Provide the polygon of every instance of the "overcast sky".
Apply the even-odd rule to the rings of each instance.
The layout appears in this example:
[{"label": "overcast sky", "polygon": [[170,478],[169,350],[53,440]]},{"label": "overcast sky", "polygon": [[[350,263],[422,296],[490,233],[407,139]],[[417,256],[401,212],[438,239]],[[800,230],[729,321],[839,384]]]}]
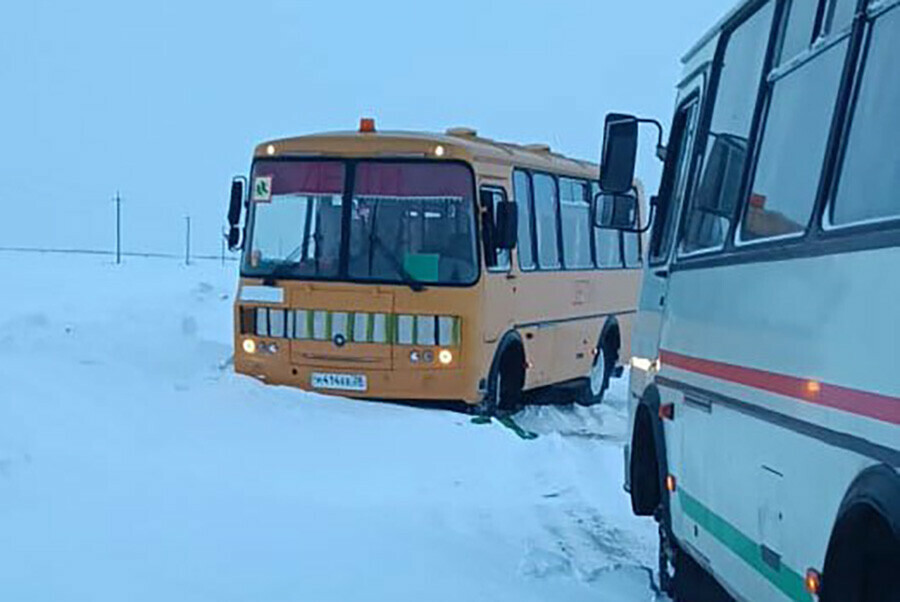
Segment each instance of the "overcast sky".
[{"label": "overcast sky", "polygon": [[[194,248],[217,253],[231,175],[247,172],[252,146],[263,139],[328,130],[356,128],[360,116],[376,117],[379,129],[443,130],[454,125],[472,126],[488,137],[516,142],[548,142],[555,150],[596,161],[605,113],[615,109],[669,121],[682,54],[733,5],[733,0],[557,0],[542,2],[491,0],[344,2],[329,0],[180,1],[30,0],[5,3],[0,21],[0,194],[5,218],[0,223],[0,245],[113,247],[114,208],[110,200],[118,188],[123,196],[124,241],[128,250],[179,251],[183,246],[185,214],[194,217]],[[640,174],[654,186],[658,167],[647,159],[639,165]]]}]

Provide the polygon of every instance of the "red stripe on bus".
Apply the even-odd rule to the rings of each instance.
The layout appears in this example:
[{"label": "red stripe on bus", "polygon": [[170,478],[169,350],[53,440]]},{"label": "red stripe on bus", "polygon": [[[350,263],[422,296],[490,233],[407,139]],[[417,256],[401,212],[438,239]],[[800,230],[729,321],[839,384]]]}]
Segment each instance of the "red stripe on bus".
[{"label": "red stripe on bus", "polygon": [[807,379],[705,359],[688,356],[669,351],[661,350],[660,355],[661,364],[794,398],[806,402],[832,408],[894,424],[900,424],[900,398],[821,382],[813,379]]}]

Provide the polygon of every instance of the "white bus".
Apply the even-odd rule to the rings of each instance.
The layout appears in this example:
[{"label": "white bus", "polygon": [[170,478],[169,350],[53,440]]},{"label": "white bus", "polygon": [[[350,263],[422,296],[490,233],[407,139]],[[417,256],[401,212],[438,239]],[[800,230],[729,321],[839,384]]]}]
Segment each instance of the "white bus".
[{"label": "white bus", "polygon": [[[631,440],[625,451],[626,487],[637,515],[654,515],[660,523],[660,582],[676,599],[707,600],[713,593],[690,597],[683,589],[693,575],[714,576],[716,594],[746,600],[900,601],[900,204],[900,3],[896,0],[747,0],[735,8],[686,55],[668,145],[658,153],[666,160],[659,192],[652,202],[654,215],[638,316],[633,330],[630,405]],[[641,229],[626,210],[633,201],[624,196],[632,176],[639,118],[608,115],[596,215],[606,228]]]}]

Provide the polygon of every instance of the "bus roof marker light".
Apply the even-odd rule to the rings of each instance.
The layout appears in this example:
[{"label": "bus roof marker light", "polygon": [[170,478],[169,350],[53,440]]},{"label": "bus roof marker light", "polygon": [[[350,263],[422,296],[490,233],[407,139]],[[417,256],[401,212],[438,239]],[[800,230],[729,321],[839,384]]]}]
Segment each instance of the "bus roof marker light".
[{"label": "bus roof marker light", "polygon": [[376,131],[375,122],[374,118],[360,118],[359,133],[373,133]]},{"label": "bus roof marker light", "polygon": [[276,150],[274,145],[273,144],[269,144],[266,148],[266,152],[268,156],[272,156],[274,155]]},{"label": "bus roof marker light", "polygon": [[445,147],[442,145],[437,145],[434,149],[434,155],[437,157],[443,157],[445,153]]},{"label": "bus roof marker light", "polygon": [[804,581],[807,591],[812,594],[818,596],[821,589],[821,576],[818,571],[812,568],[807,569]]}]

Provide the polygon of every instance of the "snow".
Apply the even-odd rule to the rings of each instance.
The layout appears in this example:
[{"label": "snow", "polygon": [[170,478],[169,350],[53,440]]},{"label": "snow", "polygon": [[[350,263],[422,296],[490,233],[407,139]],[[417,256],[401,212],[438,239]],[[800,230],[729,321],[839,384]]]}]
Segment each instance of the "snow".
[{"label": "snow", "polygon": [[376,601],[396,600],[655,600],[648,567],[655,566],[655,524],[633,517],[621,487],[626,379],[615,381],[608,404],[593,408],[540,406],[524,409],[514,420],[539,437],[527,441],[497,422],[476,424],[460,413],[381,403],[360,402],[268,386],[234,374],[230,364],[235,265],[208,261],[184,267],[173,260],[130,258],[117,267],[107,257],[0,252],[0,277],[6,284],[0,305],[0,600]]}]

